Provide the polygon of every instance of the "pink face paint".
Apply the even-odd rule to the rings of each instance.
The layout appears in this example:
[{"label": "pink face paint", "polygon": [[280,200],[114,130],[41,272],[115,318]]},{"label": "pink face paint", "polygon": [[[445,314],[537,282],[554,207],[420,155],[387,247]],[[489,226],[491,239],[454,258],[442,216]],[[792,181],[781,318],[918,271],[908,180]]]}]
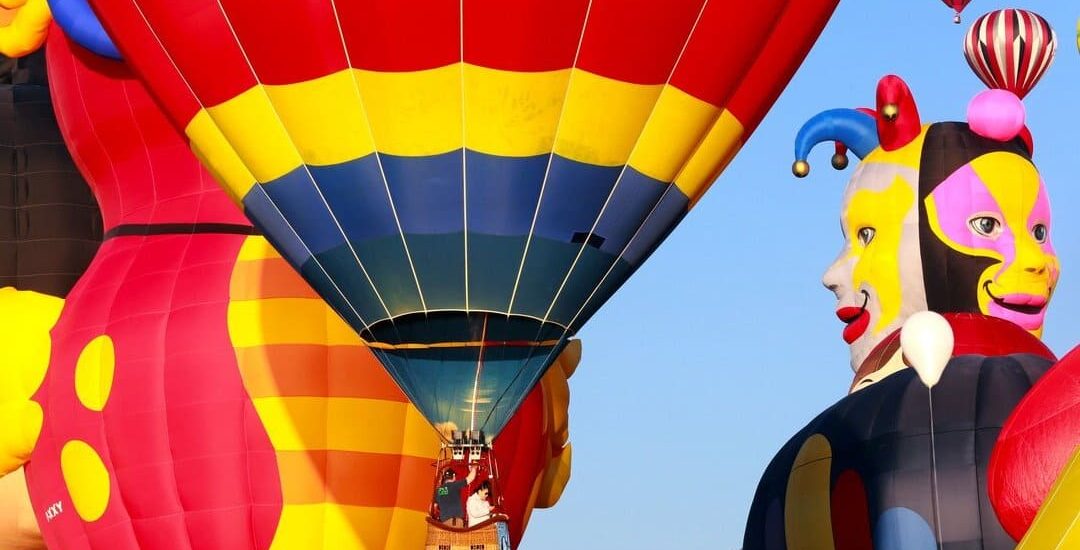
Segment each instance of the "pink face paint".
[{"label": "pink face paint", "polygon": [[[969,164],[959,169],[943,181],[931,194],[936,208],[941,229],[949,240],[964,247],[994,251],[1004,257],[1005,265],[1010,265],[1015,259],[1015,239],[1011,228],[1004,222],[1005,216],[997,202]],[[994,239],[978,235],[970,229],[969,220],[978,213],[992,214],[1002,221],[1001,234]]]},{"label": "pink face paint", "polygon": [[[954,248],[958,245],[966,248],[996,253],[1003,261],[995,279],[1012,267],[1018,256],[1017,247],[1018,238],[1028,240],[1030,233],[1037,224],[1045,225],[1048,233],[1050,226],[1050,207],[1044,184],[1040,178],[1038,195],[1031,209],[1024,218],[1026,222],[1025,227],[1014,227],[1009,224],[1002,208],[970,164],[959,169],[940,184],[931,194],[937,212],[939,229]],[[1011,321],[1028,330],[1038,330],[1043,324],[1048,296],[1016,292],[1006,292],[997,285],[992,289],[989,283],[978,291],[988,294],[987,313]],[[990,216],[1002,222],[996,235],[986,236],[974,231],[970,224],[972,219],[980,216]],[[1056,255],[1048,237],[1043,243],[1038,243],[1041,253],[1048,256]],[[1049,275],[1051,283],[1057,279],[1056,272]],[[1046,269],[1056,269],[1051,263]]]},{"label": "pink face paint", "polygon": [[[1051,213],[1048,195],[1045,188],[1045,183],[1040,176],[1039,191],[1038,196],[1031,212],[1027,219],[1027,228],[1029,230],[1039,223],[1046,227],[1048,232],[1051,225]],[[1056,253],[1053,247],[1051,239],[1048,236],[1044,243],[1039,244],[1045,254],[1056,257]]]}]

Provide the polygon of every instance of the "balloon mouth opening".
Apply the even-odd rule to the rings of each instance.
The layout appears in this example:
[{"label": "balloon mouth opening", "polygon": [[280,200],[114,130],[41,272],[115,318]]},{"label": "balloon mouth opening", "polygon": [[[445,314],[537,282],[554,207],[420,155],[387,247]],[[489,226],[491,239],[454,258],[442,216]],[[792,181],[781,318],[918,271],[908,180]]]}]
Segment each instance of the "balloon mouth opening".
[{"label": "balloon mouth opening", "polygon": [[497,312],[475,311],[436,311],[411,313],[378,321],[359,332],[359,336],[365,340],[369,346],[377,349],[402,351],[432,349],[471,348],[529,348],[554,346],[570,337],[569,330],[560,324],[544,321],[531,317]]},{"label": "balloon mouth opening", "polygon": [[487,436],[496,437],[569,341],[568,330],[560,325],[529,317],[496,312],[458,311],[408,313],[378,322],[360,332],[369,347],[403,392],[448,444],[454,431],[483,430]]}]

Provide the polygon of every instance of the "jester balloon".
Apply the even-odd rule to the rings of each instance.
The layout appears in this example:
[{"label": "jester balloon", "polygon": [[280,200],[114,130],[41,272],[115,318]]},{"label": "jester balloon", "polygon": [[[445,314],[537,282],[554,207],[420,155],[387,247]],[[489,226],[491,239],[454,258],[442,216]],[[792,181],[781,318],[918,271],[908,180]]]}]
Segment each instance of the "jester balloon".
[{"label": "jester balloon", "polygon": [[964,40],[964,54],[971,69],[988,87],[1010,91],[1022,99],[1040,79],[1052,62],[1056,49],[1056,35],[1046,20],[1037,14],[1026,10],[1009,8],[990,12],[977,19],[968,30]]},{"label": "jester balloon", "polygon": [[654,250],[726,165],[788,81],[835,7],[836,0],[737,2],[626,0],[409,2],[258,2],[247,0],[91,0],[106,29],[204,161],[260,229],[328,303],[371,345],[393,377],[431,422],[447,429],[481,429],[495,435],[566,342]]},{"label": "jester balloon", "polygon": [[[1001,317],[1037,336],[1041,335],[1046,309],[1058,280],[1059,266],[1051,241],[1051,213],[1045,185],[1030,157],[1031,144],[1023,124],[1023,106],[1012,95],[1013,102],[985,101],[978,95],[968,108],[969,123],[949,122],[921,125],[914,99],[903,80],[891,75],[882,79],[877,90],[878,112],[873,115],[853,110],[836,110],[813,119],[800,130],[796,143],[797,170],[804,166],[808,150],[820,140],[844,140],[861,160],[844,194],[841,223],[846,242],[837,260],[827,271],[822,282],[837,295],[837,315],[844,324],[843,338],[849,345],[857,382],[883,367],[882,360],[890,358],[897,342],[891,336],[915,311],[972,312]],[[1011,126],[1000,122],[1004,111],[1020,122]],[[984,128],[1006,131],[1005,138]],[[978,131],[995,135],[987,138]]]},{"label": "jester balloon", "polygon": [[[879,81],[876,110],[835,110],[811,119],[796,138],[797,174],[807,174],[806,152],[818,141],[841,139],[862,159],[844,196],[842,221],[847,243],[824,281],[838,296],[857,373],[852,392],[813,420],[781,449],[762,476],[751,509],[744,540],[745,549],[857,549],[1012,548],[1014,543],[987,507],[986,469],[997,434],[1013,407],[1056,360],[1035,335],[1037,328],[1025,321],[1038,318],[1056,276],[1056,263],[1042,233],[1050,228],[1044,188],[1029,160],[1030,145],[1020,138],[1023,124],[1013,124],[1008,142],[979,135],[974,129],[1010,127],[997,110],[987,113],[982,108],[997,101],[973,101],[969,108],[969,125],[960,123],[921,125],[911,93],[898,77],[888,76]],[[905,360],[920,361],[896,329],[917,311],[928,310],[942,314],[955,338],[938,384],[921,382],[915,369],[905,368]],[[1017,277],[1026,285],[1003,291]],[[987,301],[1006,310],[988,308]]]}]

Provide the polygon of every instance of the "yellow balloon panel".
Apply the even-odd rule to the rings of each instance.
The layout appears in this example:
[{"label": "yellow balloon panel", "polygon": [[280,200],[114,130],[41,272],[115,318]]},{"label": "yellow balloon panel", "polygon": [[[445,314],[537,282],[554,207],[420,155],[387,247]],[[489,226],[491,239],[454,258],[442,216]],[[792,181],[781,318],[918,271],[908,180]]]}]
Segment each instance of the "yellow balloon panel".
[{"label": "yellow balloon panel", "polygon": [[788,483],[785,502],[785,519],[786,541],[790,550],[831,550],[834,546],[831,526],[830,483],[832,450],[828,441],[822,434],[815,434],[806,440],[796,457]]}]

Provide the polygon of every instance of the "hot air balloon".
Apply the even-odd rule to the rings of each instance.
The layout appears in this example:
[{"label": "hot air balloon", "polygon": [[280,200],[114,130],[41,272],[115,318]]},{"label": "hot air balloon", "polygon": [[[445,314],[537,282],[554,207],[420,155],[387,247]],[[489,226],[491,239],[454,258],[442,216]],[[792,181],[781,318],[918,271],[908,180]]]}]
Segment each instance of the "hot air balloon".
[{"label": "hot air balloon", "polygon": [[1004,426],[994,449],[987,476],[990,500],[1001,523],[1014,540],[1024,542],[1023,548],[1069,547],[1075,536],[1069,534],[1068,524],[1075,521],[1079,509],[1075,491],[1058,491],[1053,489],[1056,483],[1075,484],[1076,477],[1075,456],[1080,440],[1077,429],[1080,424],[1080,400],[1073,389],[1080,364],[1080,349],[1073,349],[1043,378],[1019,404]]},{"label": "hot air balloon", "polygon": [[[1016,403],[1056,359],[1039,340],[1045,308],[1058,277],[1057,259],[1050,241],[1049,204],[1044,185],[1029,157],[1030,145],[1023,138],[1023,107],[1010,93],[1014,103],[974,100],[969,104],[968,121],[922,124],[912,93],[899,77],[890,75],[879,81],[875,111],[836,109],[814,117],[796,135],[796,175],[809,173],[808,152],[818,142],[840,140],[861,159],[844,194],[841,221],[846,241],[839,257],[826,273],[823,283],[834,292],[856,375],[848,394],[788,441],[762,476],[750,513],[743,548],[927,548],[952,547],[1012,548],[1013,543],[995,518],[987,512],[986,470],[995,436]],[[954,342],[913,350],[904,335],[927,310],[943,314],[955,336]],[[916,373],[923,359],[943,360],[953,349],[945,368]],[[991,135],[1011,128],[1006,140],[978,133],[992,128]],[[943,330],[930,327],[922,340],[933,341]]]},{"label": "hot air balloon", "polygon": [[[809,173],[808,153],[817,142],[840,140],[862,159],[846,191],[841,219],[847,241],[837,261],[827,271],[822,282],[838,296],[837,316],[845,323],[843,338],[850,347],[856,387],[884,375],[898,345],[895,333],[910,315],[921,310],[980,313],[1006,319],[1040,337],[1046,309],[1059,276],[1059,264],[1052,243],[1049,199],[1043,182],[1030,157],[1031,144],[1023,124],[1023,105],[1012,95],[1012,102],[982,101],[984,91],[969,104],[967,123],[949,122],[922,125],[912,93],[900,78],[889,74],[878,83],[876,113],[847,109],[828,110],[810,119],[796,137],[796,175]],[[976,201],[970,197],[998,197]]]},{"label": "hot air balloon", "polygon": [[[192,548],[414,548],[422,544],[430,497],[431,461],[440,440],[357,337],[243,218],[125,67],[74,45],[54,28],[49,40],[48,61],[59,122],[75,158],[101,202],[106,239],[80,283],[70,295],[50,336],[46,327],[32,335],[49,343],[48,368],[18,396],[27,409],[40,408],[42,421],[4,423],[27,433],[17,449],[2,449],[1,458],[24,462],[34,510],[49,546],[61,548],[173,548],[179,539]],[[567,376],[574,371],[579,347],[570,344],[498,438],[509,458],[502,475],[504,511],[512,520],[511,539],[519,539],[533,507],[553,506],[568,478],[571,449],[567,444]]]},{"label": "hot air balloon", "polygon": [[1011,8],[989,12],[977,19],[968,30],[964,40],[964,53],[969,65],[978,78],[990,88],[1006,90],[1021,98],[1025,97],[1040,79],[1052,62],[1057,46],[1056,35],[1046,20],[1034,12]]},{"label": "hot air balloon", "polygon": [[[488,445],[567,341],[649,255],[711,183],[788,80],[835,7],[835,0],[707,3],[701,0],[568,2],[343,2],[272,7],[254,2],[95,1],[91,3],[111,37],[205,162],[267,238],[373,349],[404,392],[459,451],[454,457],[483,459]],[[480,453],[464,452],[465,440]]]},{"label": "hot air balloon", "polygon": [[961,13],[971,0],[942,0],[944,4],[954,10],[954,23],[959,24],[961,21]]}]

